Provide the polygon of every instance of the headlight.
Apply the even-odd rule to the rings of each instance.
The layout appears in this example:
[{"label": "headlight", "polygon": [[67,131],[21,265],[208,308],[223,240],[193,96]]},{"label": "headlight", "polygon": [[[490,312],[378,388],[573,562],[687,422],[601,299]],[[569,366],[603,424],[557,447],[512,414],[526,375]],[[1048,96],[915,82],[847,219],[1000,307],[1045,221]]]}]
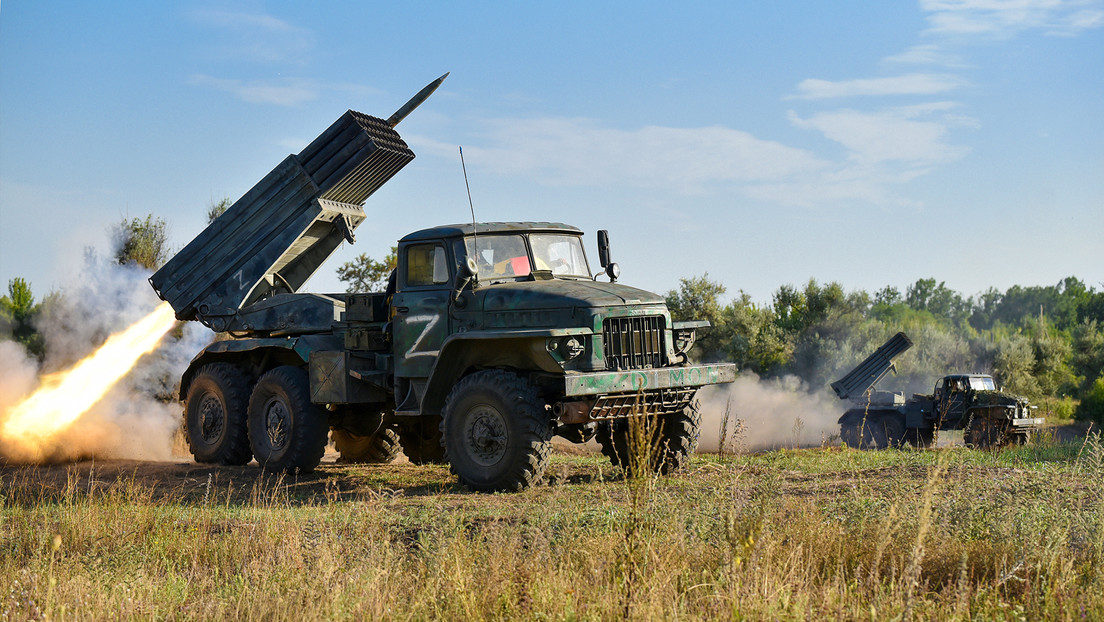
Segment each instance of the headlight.
[{"label": "headlight", "polygon": [[585,345],[577,338],[572,336],[568,337],[554,338],[549,340],[547,347],[549,351],[557,355],[564,362],[577,358],[585,352]]}]

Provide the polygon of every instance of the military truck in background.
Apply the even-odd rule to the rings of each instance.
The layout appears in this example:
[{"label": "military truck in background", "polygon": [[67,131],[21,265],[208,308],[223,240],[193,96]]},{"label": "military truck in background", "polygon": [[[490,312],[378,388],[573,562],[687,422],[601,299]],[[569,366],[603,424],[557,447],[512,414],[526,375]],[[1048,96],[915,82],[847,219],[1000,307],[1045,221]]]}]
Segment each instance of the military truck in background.
[{"label": "military truck in background", "polygon": [[830,385],[839,397],[855,404],[840,417],[841,439],[846,446],[862,449],[881,449],[908,445],[921,448],[932,446],[937,430],[962,430],[965,444],[977,448],[996,448],[1004,445],[1025,443],[1044,423],[1044,419],[1031,416],[1034,407],[1023,397],[999,391],[991,376],[982,374],[951,374],[937,380],[932,394],[915,394],[906,401],[904,393],[873,390],[878,382],[895,367],[894,359],[909,349],[914,343],[900,331],[844,377]]},{"label": "military truck in background", "polygon": [[367,218],[362,203],[415,156],[393,127],[439,86],[447,74],[425,88],[387,121],[350,110],[299,154],[289,156],[149,279],[157,295],[171,304],[179,320],[196,320],[230,338],[213,342],[197,355],[180,380],[188,444],[197,462],[244,464],[255,458],[265,470],[306,472],[315,468],[323,457],[329,431],[343,462],[387,462],[401,450],[415,463],[448,463],[461,482],[476,490],[520,490],[540,480],[546,467],[554,434],[578,443],[596,438],[615,465],[629,466],[629,422],[645,416],[655,423],[655,448],[648,466],[663,473],[679,468],[696,447],[701,421],[694,395],[701,386],[735,380],[732,364],[694,365],[686,356],[704,322],[673,322],[662,296],[616,283],[620,268],[611,261],[608,234],[597,232],[601,273],[592,274],[579,228],[552,222],[462,224],[436,227],[409,234],[398,241],[398,265],[384,293],[315,294],[298,291],[328,257]]}]

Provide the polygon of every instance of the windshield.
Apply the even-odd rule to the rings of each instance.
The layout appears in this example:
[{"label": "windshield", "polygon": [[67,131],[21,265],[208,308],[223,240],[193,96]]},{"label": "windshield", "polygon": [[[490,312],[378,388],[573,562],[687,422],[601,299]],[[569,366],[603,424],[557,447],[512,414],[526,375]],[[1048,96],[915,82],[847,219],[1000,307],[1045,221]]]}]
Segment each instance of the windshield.
[{"label": "windshield", "polygon": [[580,236],[553,234],[533,234],[528,237],[533,250],[532,263],[526,243],[526,236],[518,234],[505,235],[482,235],[464,238],[467,256],[476,258],[479,280],[491,280],[507,277],[521,277],[530,275],[533,270],[550,271],[557,276],[569,276],[589,278],[587,265]]},{"label": "windshield", "polygon": [[529,239],[533,250],[534,262],[537,270],[551,270],[554,275],[561,276],[575,276],[589,278],[589,272],[580,237],[573,235],[545,234],[532,234]]},{"label": "windshield", "polygon": [[[468,256],[476,258],[479,280],[488,280],[503,277],[526,276],[531,273],[528,253],[523,235],[481,235],[474,239],[470,237],[464,239]],[[478,244],[478,253],[475,249]]]},{"label": "windshield", "polygon": [[971,389],[978,390],[996,390],[995,383],[991,377],[973,377],[969,379]]}]

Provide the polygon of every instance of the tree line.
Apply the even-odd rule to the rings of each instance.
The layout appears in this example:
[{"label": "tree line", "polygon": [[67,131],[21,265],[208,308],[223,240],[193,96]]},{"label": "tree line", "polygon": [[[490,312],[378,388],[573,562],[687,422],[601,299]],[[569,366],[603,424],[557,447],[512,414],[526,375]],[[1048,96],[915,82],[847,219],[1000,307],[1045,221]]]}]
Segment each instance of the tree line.
[{"label": "tree line", "polygon": [[886,379],[878,388],[930,392],[936,379],[948,373],[991,373],[1002,389],[1040,400],[1055,400],[1058,414],[1104,422],[1104,293],[1071,276],[1052,286],[1013,286],[1002,292],[992,287],[976,297],[966,297],[931,278],[917,280],[903,292],[889,285],[872,294],[863,290],[846,291],[839,282],[821,284],[811,279],[802,288],[784,284],[773,293],[771,304],[756,304],[742,290],[730,302],[722,303],[727,288],[705,275],[685,279],[665,296],[674,319],[708,319],[712,324],[695,345],[697,358],[704,361],[733,361],[741,368],[766,377],[794,375],[805,381],[810,390],[820,390],[844,375],[896,332],[905,331],[915,346],[898,359],[898,376]]}]

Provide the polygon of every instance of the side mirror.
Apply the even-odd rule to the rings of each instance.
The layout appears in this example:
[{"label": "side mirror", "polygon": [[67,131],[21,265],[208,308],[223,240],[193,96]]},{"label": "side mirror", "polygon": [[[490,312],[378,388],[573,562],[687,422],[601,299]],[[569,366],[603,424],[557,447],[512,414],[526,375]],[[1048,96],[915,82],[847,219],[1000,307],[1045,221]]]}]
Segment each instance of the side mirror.
[{"label": "side mirror", "polygon": [[602,268],[606,268],[610,262],[610,248],[608,232],[607,230],[598,230],[597,235],[599,262]]}]

